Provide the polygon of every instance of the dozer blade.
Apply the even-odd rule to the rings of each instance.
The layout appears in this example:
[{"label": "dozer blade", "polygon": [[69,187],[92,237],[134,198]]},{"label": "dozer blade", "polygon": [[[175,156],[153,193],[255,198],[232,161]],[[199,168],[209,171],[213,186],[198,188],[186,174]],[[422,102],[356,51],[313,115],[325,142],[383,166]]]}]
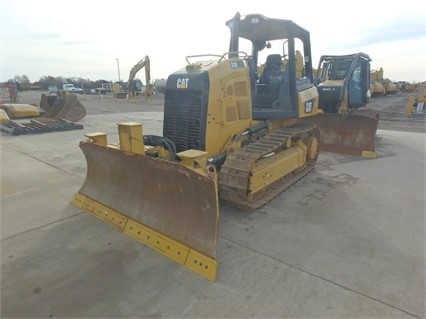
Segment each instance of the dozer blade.
[{"label": "dozer blade", "polygon": [[376,158],[375,143],[375,138],[378,126],[379,114],[373,116],[353,114],[343,117],[339,114],[324,113],[304,119],[308,122],[316,124],[320,131],[320,143],[319,147],[321,151],[371,158]]},{"label": "dozer blade", "polygon": [[219,211],[216,178],[201,174],[179,163],[123,151],[116,146],[101,145],[88,141],[79,143],[87,161],[87,172],[85,181],[70,203],[113,225],[121,231],[213,282],[216,277],[217,263],[215,259],[215,250],[218,234]]},{"label": "dozer blade", "polygon": [[43,93],[41,97],[40,107],[47,112],[43,116],[47,118],[58,119],[65,119],[72,122],[76,122],[80,120],[85,117],[86,113],[86,109],[85,108],[78,99],[76,95],[72,93],[64,92],[60,91],[57,96],[48,96]]}]

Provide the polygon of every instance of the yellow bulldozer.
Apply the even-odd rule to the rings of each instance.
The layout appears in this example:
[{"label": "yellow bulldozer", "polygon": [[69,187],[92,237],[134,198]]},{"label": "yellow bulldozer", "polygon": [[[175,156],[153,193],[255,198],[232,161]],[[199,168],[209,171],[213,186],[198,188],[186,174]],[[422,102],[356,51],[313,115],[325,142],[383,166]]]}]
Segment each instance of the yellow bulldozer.
[{"label": "yellow bulldozer", "polygon": [[[188,56],[186,66],[170,75],[166,81],[162,136],[144,134],[142,123],[130,122],[118,123],[119,143],[111,143],[104,132],[86,134],[86,139],[80,142],[80,147],[86,158],[87,172],[85,182],[71,200],[72,204],[106,222],[128,235],[211,281],[216,280],[217,264],[215,251],[219,226],[219,200],[226,201],[245,211],[252,211],[264,205],[315,168],[319,154],[321,132],[315,122],[306,120],[317,118],[320,114],[318,89],[314,84],[310,39],[309,32],[290,20],[272,19],[256,13],[242,17],[238,13],[226,23],[231,32],[229,51],[224,54]],[[303,75],[297,72],[296,50],[301,51],[304,61]],[[259,59],[265,53],[266,62],[261,74],[257,74]],[[249,53],[242,50],[243,44],[249,45]],[[275,53],[265,52],[272,48],[276,49]],[[355,136],[346,138],[360,138],[358,131]],[[333,113],[331,125],[336,122]]]},{"label": "yellow bulldozer", "polygon": [[321,55],[314,83],[318,89],[319,99],[319,107],[324,113],[307,120],[314,123],[318,126],[320,133],[320,150],[337,153],[372,158],[376,158],[375,143],[375,138],[378,125],[379,114],[364,115],[359,110],[367,106],[371,99],[370,82],[370,56],[362,52],[344,55]]}]

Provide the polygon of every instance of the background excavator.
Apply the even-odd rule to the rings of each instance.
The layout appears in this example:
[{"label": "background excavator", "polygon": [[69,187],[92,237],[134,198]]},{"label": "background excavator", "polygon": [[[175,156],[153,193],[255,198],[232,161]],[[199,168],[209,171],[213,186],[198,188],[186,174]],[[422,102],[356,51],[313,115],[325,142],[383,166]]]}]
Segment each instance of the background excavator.
[{"label": "background excavator", "polygon": [[[128,122],[118,124],[119,144],[111,144],[105,133],[99,132],[85,135],[87,139],[79,143],[87,162],[86,180],[71,201],[73,205],[93,215],[200,275],[212,281],[216,279],[217,265],[215,250],[218,237],[219,199],[224,200],[244,210],[251,211],[262,206],[310,172],[314,168],[319,154],[320,134],[315,123],[304,120],[316,118],[320,112],[318,90],[314,83],[309,32],[290,20],[271,19],[257,13],[243,17],[238,14],[226,23],[231,32],[229,52],[221,55],[204,55],[188,56],[186,66],[170,75],[166,81],[163,126],[163,136],[143,134],[142,123]],[[303,75],[297,72],[296,45],[303,58]],[[257,72],[260,58],[266,54],[266,62],[259,76]],[[262,53],[273,46],[278,50],[274,54]],[[242,51],[242,46],[248,44],[249,51]]]},{"label": "background excavator", "polygon": [[150,60],[148,55],[147,55],[135,65],[132,68],[129,74],[129,76],[127,84],[127,91],[130,98],[134,98],[136,96],[135,91],[135,89],[133,85],[136,74],[143,68],[145,68],[145,83],[146,81],[144,94],[145,98],[149,98],[153,93],[152,84],[151,86],[150,65]]},{"label": "background excavator", "polygon": [[[129,75],[128,81],[124,83],[120,82],[114,83],[111,90],[115,98],[128,98],[133,99],[143,91],[145,99],[150,98],[153,94],[153,88],[151,83],[150,68],[150,60],[148,56],[146,56],[131,68]],[[145,68],[145,78],[146,84],[144,88],[142,82],[140,79],[135,79],[136,74],[143,68]]]}]

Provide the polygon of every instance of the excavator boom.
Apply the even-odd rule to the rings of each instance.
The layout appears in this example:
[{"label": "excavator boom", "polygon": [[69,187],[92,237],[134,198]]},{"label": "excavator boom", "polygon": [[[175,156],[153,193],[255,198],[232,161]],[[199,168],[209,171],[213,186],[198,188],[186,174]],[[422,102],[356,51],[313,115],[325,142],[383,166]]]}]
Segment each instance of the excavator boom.
[{"label": "excavator boom", "polygon": [[131,96],[134,96],[135,94],[133,86],[133,81],[137,73],[143,68],[145,68],[145,79],[146,83],[145,90],[145,94],[144,92],[145,97],[150,97],[153,93],[151,82],[150,69],[150,60],[148,55],[147,55],[135,65],[132,68],[129,74],[128,82],[127,83],[127,89]]}]

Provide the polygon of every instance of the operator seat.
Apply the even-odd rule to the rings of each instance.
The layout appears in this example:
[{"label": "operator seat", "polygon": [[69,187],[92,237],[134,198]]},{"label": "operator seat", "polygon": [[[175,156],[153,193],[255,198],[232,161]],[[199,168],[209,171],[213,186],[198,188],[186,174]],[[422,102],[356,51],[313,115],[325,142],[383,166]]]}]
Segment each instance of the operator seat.
[{"label": "operator seat", "polygon": [[269,108],[273,107],[273,102],[277,100],[279,97],[280,88],[283,76],[281,68],[282,59],[280,54],[272,54],[267,57],[264,69],[259,79],[259,82],[256,86],[256,91],[253,97],[253,102],[255,107],[262,108]]},{"label": "operator seat", "polygon": [[268,55],[266,60],[265,67],[261,76],[259,80],[259,84],[270,84],[270,77],[274,71],[279,71],[281,68],[281,63],[282,59],[280,54],[270,54],[272,55]]}]

